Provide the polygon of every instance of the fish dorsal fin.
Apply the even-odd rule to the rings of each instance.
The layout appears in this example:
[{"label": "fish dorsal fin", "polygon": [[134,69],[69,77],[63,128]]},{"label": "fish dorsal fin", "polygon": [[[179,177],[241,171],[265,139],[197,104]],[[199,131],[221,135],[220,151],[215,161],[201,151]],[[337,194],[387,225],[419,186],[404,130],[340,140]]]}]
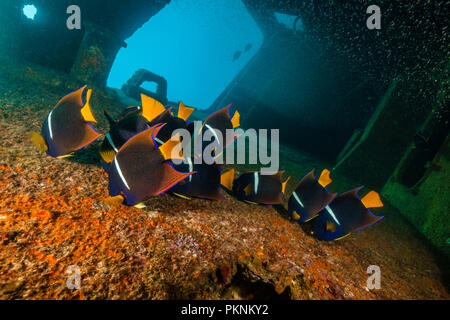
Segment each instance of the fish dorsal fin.
[{"label": "fish dorsal fin", "polygon": [[291,177],[290,176],[283,182],[282,183],[282,191],[283,195],[285,193],[287,184]]},{"label": "fish dorsal fin", "polygon": [[323,187],[325,187],[331,183],[332,181],[332,179],[330,177],[330,171],[328,169],[324,169],[321,173],[321,174],[318,180],[319,184]]},{"label": "fish dorsal fin", "polygon": [[375,191],[371,191],[365,195],[361,200],[362,204],[367,208],[383,207],[383,204],[378,193]]},{"label": "fish dorsal fin", "polygon": [[234,178],[235,171],[232,169],[226,172],[221,175],[221,185],[223,185],[226,189],[231,190],[232,190]]},{"label": "fish dorsal fin", "polygon": [[300,180],[299,186],[305,183],[310,183],[312,181],[317,181],[317,180],[314,175],[314,173],[315,169],[312,169],[311,171]]},{"label": "fish dorsal fin", "polygon": [[154,122],[168,122],[172,120],[173,119],[173,115],[171,111],[172,109],[172,107],[170,107],[167,109],[154,119]]},{"label": "fish dorsal fin", "polygon": [[185,121],[187,120],[194,110],[194,108],[188,107],[186,107],[182,101],[180,101],[178,111],[177,117],[184,120]]},{"label": "fish dorsal fin", "polygon": [[55,108],[59,106],[61,104],[66,103],[81,109],[83,107],[82,94],[87,86],[85,85],[79,89],[65,96],[59,101],[55,107]]},{"label": "fish dorsal fin", "polygon": [[165,160],[174,159],[184,160],[180,138],[180,134],[177,134],[168,140],[162,145],[159,148]]},{"label": "fish dorsal fin", "polygon": [[85,121],[91,122],[95,122],[96,123],[97,121],[93,115],[92,111],[90,107],[90,99],[92,94],[92,90],[90,88],[87,92],[86,98],[86,102],[84,106],[81,110],[81,113]]},{"label": "fish dorsal fin", "polygon": [[279,171],[273,174],[272,176],[276,178],[278,182],[279,181],[281,183],[282,183],[283,175],[285,171],[286,170],[281,170],[283,171]]},{"label": "fish dorsal fin", "polygon": [[44,152],[48,150],[48,148],[47,143],[46,143],[44,138],[37,132],[33,131],[30,135],[31,142],[34,144],[39,151]]},{"label": "fish dorsal fin", "polygon": [[165,109],[162,103],[161,103],[155,99],[147,96],[143,94],[141,94],[142,110],[142,114],[149,122],[156,118],[158,116],[165,111]]},{"label": "fish dorsal fin", "polygon": [[253,188],[252,183],[249,184],[245,187],[243,191],[244,191],[245,195],[247,196],[251,195]]},{"label": "fish dorsal fin", "polygon": [[206,124],[211,122],[215,120],[216,119],[220,119],[220,117],[227,117],[229,120],[229,109],[231,106],[231,104],[229,104],[229,105],[223,108],[218,110],[210,115],[204,122],[201,128],[201,131],[205,125]]},{"label": "fish dorsal fin", "polygon": [[361,186],[346,192],[341,195],[341,196],[345,196],[351,198],[355,198],[359,199],[358,196],[358,192],[363,188],[365,187],[363,186]]},{"label": "fish dorsal fin", "polygon": [[117,155],[124,151],[128,146],[134,143],[144,143],[149,145],[149,147],[154,148],[156,149],[156,145],[154,141],[153,142],[153,138],[157,133],[164,125],[165,124],[159,124],[154,126],[153,126],[137,134],[131,138],[126,141],[120,148],[117,153]]},{"label": "fish dorsal fin", "polygon": [[238,111],[236,111],[233,116],[231,120],[231,121],[233,128],[236,128],[240,126],[240,115]]}]

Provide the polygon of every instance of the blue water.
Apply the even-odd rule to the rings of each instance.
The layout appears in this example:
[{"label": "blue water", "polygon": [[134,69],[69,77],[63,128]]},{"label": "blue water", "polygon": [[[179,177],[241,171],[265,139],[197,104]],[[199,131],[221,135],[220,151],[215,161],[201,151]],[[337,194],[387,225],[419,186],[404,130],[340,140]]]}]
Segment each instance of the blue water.
[{"label": "blue water", "polygon": [[[218,0],[214,1],[204,0],[174,0],[152,18],[127,41],[128,46],[120,50],[112,68],[108,81],[108,87],[119,88],[138,68],[144,68],[166,78],[168,82],[168,99],[175,102],[181,100],[186,104],[202,109],[209,107],[217,97],[258,50],[262,44],[263,36],[261,31],[240,0]],[[239,58],[233,61],[233,57],[238,50],[243,51]],[[252,44],[250,50],[243,52],[248,43]]]}]

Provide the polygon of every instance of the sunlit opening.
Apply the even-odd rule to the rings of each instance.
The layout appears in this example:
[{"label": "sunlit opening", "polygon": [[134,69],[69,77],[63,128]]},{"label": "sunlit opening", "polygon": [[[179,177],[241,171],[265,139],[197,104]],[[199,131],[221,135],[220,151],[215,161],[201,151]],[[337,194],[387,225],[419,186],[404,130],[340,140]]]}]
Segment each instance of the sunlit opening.
[{"label": "sunlit opening", "polygon": [[37,8],[33,5],[25,5],[23,8],[23,14],[29,19],[34,20],[34,18],[37,12]]},{"label": "sunlit opening", "polygon": [[[113,65],[108,81],[108,86],[114,88],[120,88],[133,74],[136,70],[143,68],[167,79],[167,99],[171,102],[177,102],[181,100],[187,105],[202,109],[210,107],[214,101],[226,88],[235,77],[257,52],[263,42],[263,34],[241,0],[198,0],[194,1],[186,0],[172,1],[146,23],[127,40],[127,47],[120,50]],[[156,84],[149,82],[144,84],[140,87],[154,92]]]},{"label": "sunlit opening", "polygon": [[151,92],[157,93],[157,83],[155,82],[151,82],[147,81],[141,84],[141,88],[142,88]]}]

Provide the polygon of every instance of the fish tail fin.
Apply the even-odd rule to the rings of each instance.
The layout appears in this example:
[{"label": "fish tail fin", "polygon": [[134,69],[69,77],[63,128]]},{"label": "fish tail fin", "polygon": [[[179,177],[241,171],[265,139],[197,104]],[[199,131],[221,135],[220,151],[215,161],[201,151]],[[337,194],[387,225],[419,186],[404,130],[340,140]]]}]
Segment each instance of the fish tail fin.
[{"label": "fish tail fin", "polygon": [[328,185],[332,182],[332,179],[330,177],[330,171],[328,169],[324,169],[321,173],[321,174],[318,181],[319,183],[322,187],[326,187]]},{"label": "fish tail fin", "polygon": [[92,89],[88,89],[86,96],[86,102],[83,108],[81,109],[81,113],[85,121],[91,122],[95,122],[96,123],[97,121],[93,115],[90,105],[90,100],[92,93]]},{"label": "fish tail fin", "polygon": [[230,170],[222,174],[220,180],[221,185],[223,185],[226,189],[231,190],[232,190],[234,178],[235,170],[233,169]]},{"label": "fish tail fin", "polygon": [[166,160],[173,159],[177,159],[184,160],[182,149],[182,147],[179,134],[177,134],[160,146],[159,149],[163,155],[164,159]]},{"label": "fish tail fin", "polygon": [[366,208],[372,208],[379,207],[383,207],[383,204],[378,193],[375,191],[371,191],[365,195],[361,200],[361,201]]},{"label": "fish tail fin", "polygon": [[231,120],[231,121],[233,128],[236,128],[240,126],[240,115],[238,111],[236,111],[233,116]]},{"label": "fish tail fin", "polygon": [[30,139],[31,141],[36,147],[39,151],[44,152],[48,150],[48,148],[47,143],[46,143],[44,138],[38,132],[34,131],[30,133]]},{"label": "fish tail fin", "polygon": [[158,116],[165,111],[165,109],[162,103],[161,103],[155,99],[147,96],[143,94],[141,94],[142,110],[142,114],[149,122],[156,118]]},{"label": "fish tail fin", "polygon": [[179,106],[177,117],[184,120],[185,121],[187,120],[194,110],[194,108],[188,107],[186,107],[182,101],[180,101]]},{"label": "fish tail fin", "polygon": [[99,153],[102,158],[106,163],[110,163],[114,160],[115,154],[115,153],[112,149],[106,150],[108,149],[101,149],[100,148]]},{"label": "fish tail fin", "polygon": [[291,177],[290,176],[283,182],[282,183],[282,193],[285,194],[287,184]]}]

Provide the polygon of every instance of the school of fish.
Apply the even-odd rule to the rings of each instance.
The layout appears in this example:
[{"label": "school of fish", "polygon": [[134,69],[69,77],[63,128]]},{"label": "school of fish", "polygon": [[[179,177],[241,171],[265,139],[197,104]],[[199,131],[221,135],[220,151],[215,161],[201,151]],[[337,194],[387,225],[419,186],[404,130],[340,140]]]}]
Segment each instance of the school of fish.
[{"label": "school of fish", "polygon": [[[290,177],[283,181],[283,170],[272,174],[262,174],[258,171],[244,173],[235,178],[234,168],[222,174],[222,164],[207,164],[203,161],[196,161],[197,152],[193,152],[194,156],[184,156],[181,147],[181,137],[171,135],[175,129],[185,129],[192,135],[202,135],[209,130],[217,130],[225,136],[227,130],[240,126],[238,111],[230,118],[230,105],[210,115],[196,133],[192,123],[186,121],[194,110],[180,102],[177,115],[173,114],[172,108],[165,108],[159,101],[141,94],[141,106],[127,107],[115,120],[104,110],[105,116],[109,123],[110,129],[105,135],[99,150],[102,166],[108,176],[108,186],[109,196],[105,201],[113,205],[124,205],[142,208],[146,200],[166,192],[185,199],[198,198],[213,200],[223,200],[221,186],[239,200],[256,205],[282,205],[287,183]],[[321,240],[338,240],[379,221],[384,217],[375,215],[368,209],[384,206],[377,192],[371,191],[361,198],[357,195],[360,187],[339,195],[329,193],[325,187],[331,183],[330,170],[324,169],[317,180],[313,170],[301,179],[288,201],[288,212],[293,220],[300,223],[310,222],[312,229],[311,234]],[[38,149],[52,157],[61,158],[73,156],[76,151],[82,149],[103,136],[94,129],[92,124],[97,122],[93,115],[89,102],[93,91],[87,90],[83,103],[84,86],[62,98],[44,120],[40,133],[32,131],[31,140]]]}]

